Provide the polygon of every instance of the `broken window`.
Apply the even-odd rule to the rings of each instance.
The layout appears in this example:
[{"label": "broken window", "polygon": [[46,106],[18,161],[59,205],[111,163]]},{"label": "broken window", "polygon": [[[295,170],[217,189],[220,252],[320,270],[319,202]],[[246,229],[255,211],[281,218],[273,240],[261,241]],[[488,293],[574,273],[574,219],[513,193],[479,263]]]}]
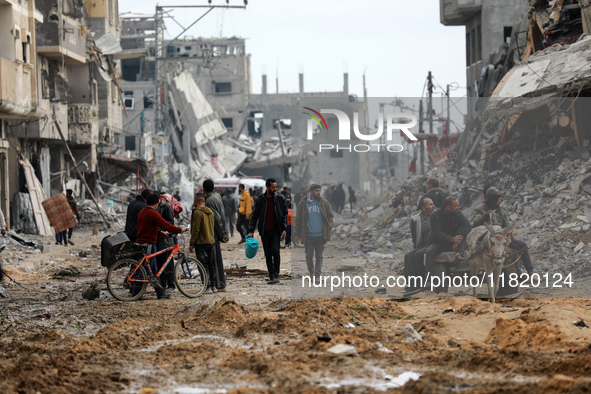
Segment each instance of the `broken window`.
[{"label": "broken window", "polygon": [[124,94],[124,98],[125,108],[131,110],[135,109],[134,108],[134,92],[132,91],[125,91]]},{"label": "broken window", "polygon": [[511,26],[504,26],[503,38],[503,42],[509,44],[511,40],[513,27]]},{"label": "broken window", "polygon": [[222,94],[231,93],[232,91],[232,87],[231,82],[214,82],[214,93],[217,94]]},{"label": "broken window", "polygon": [[260,137],[261,129],[262,128],[263,114],[261,111],[251,111],[248,120],[248,131],[250,136],[253,136]]},{"label": "broken window", "polygon": [[30,32],[26,32],[23,36],[22,49],[23,62],[26,63],[30,63],[30,57],[29,50],[31,42],[31,36]]},{"label": "broken window", "polygon": [[221,120],[223,124],[226,128],[226,129],[231,130],[233,127],[233,118],[221,118]]},{"label": "broken window", "polygon": [[287,130],[291,129],[291,119],[275,119],[273,122],[273,128],[276,129],[277,129],[277,123],[278,121],[281,129],[282,130]]},{"label": "broken window", "polygon": [[41,82],[42,98],[44,99],[48,99],[51,97],[50,93],[50,89],[49,74],[47,70],[43,69],[41,72]]},{"label": "broken window", "polygon": [[144,109],[146,109],[153,108],[154,104],[154,95],[153,90],[148,90],[150,91],[144,91],[143,94],[143,103]]},{"label": "broken window", "polygon": [[136,149],[136,137],[134,136],[125,136],[125,150],[128,151],[135,151]]}]

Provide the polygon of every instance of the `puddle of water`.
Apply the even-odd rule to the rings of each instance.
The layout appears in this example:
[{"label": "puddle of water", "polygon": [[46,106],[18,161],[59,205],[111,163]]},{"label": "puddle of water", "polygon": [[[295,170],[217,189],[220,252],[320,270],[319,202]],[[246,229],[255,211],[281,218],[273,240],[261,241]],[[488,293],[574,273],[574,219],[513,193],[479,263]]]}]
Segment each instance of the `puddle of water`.
[{"label": "puddle of water", "polygon": [[152,346],[139,350],[142,352],[153,352],[157,351],[166,346],[176,345],[187,342],[192,341],[196,339],[203,339],[212,340],[220,342],[225,345],[233,348],[237,348],[245,350],[251,350],[250,346],[240,344],[236,341],[231,340],[220,336],[212,335],[196,335],[189,338],[176,340],[164,341],[158,342]]},{"label": "puddle of water", "polygon": [[406,371],[395,377],[387,374],[383,376],[383,380],[379,379],[365,379],[361,378],[357,379],[345,379],[337,382],[320,384],[322,386],[331,389],[342,388],[340,387],[346,386],[369,387],[379,391],[385,391],[390,389],[402,387],[411,380],[418,380],[421,375],[411,371]]}]

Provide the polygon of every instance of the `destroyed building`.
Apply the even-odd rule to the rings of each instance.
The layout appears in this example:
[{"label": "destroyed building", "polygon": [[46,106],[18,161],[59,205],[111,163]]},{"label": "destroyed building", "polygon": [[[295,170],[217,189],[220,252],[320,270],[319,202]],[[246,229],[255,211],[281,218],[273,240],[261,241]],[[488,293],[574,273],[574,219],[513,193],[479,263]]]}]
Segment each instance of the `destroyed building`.
[{"label": "destroyed building", "polygon": [[[93,43],[106,33],[117,33],[117,21],[109,18],[118,14],[115,1],[94,2],[87,5],[75,0],[62,1],[54,0],[42,1],[24,0],[0,5],[0,18],[6,31],[0,37],[2,70],[1,80],[0,115],[3,147],[2,168],[2,195],[0,207],[10,219],[9,201],[19,200],[23,191],[35,210],[40,210],[40,202],[48,196],[63,192],[65,188],[73,188],[78,196],[84,198],[86,194],[78,177],[74,162],[94,191],[96,186],[99,147],[112,142],[113,135],[121,131],[121,116],[118,87],[104,83],[105,76],[116,76],[118,72],[115,60],[101,59],[97,55],[101,50]],[[39,187],[33,185],[38,180]]]},{"label": "destroyed building", "polygon": [[[236,175],[274,177],[282,184],[292,184],[298,188],[298,182],[306,183],[313,179],[322,182],[346,181],[358,190],[369,189],[368,180],[361,181],[361,174],[365,171],[369,158],[358,159],[354,154],[338,153],[339,160],[324,160],[316,150],[307,151],[307,145],[292,136],[292,128],[306,129],[306,119],[301,115],[303,103],[322,103],[322,107],[343,108],[353,120],[353,112],[359,112],[362,120],[367,120],[365,102],[348,93],[348,74],[344,75],[343,91],[310,93],[304,90],[304,74],[299,74],[300,88],[298,93],[271,93],[267,86],[267,76],[263,74],[261,94],[253,94],[250,61],[244,38],[184,38],[164,42],[165,54],[161,67],[166,68],[166,89],[156,85],[155,79],[157,23],[154,18],[122,18],[122,31],[121,44],[124,52],[145,52],[145,57],[122,60],[122,74],[125,80],[122,84],[128,117],[124,122],[124,140],[118,141],[130,155],[152,160],[151,151],[155,154],[157,173],[175,178],[174,171],[182,169],[185,174],[189,171],[195,181],[206,176],[214,178]],[[167,103],[169,120],[165,123],[155,112],[156,90]],[[311,168],[325,168],[330,167],[323,179],[305,170]],[[183,164],[170,166],[171,161]],[[362,127],[367,133],[368,128],[365,123]]]},{"label": "destroyed building", "polygon": [[471,0],[467,1],[455,0],[440,0],[440,22],[446,26],[466,26],[466,81],[468,101],[468,119],[476,118],[475,106],[478,93],[482,70],[490,63],[489,55],[497,50],[501,44],[509,42],[516,33],[514,26],[528,9],[528,3],[524,0]]}]

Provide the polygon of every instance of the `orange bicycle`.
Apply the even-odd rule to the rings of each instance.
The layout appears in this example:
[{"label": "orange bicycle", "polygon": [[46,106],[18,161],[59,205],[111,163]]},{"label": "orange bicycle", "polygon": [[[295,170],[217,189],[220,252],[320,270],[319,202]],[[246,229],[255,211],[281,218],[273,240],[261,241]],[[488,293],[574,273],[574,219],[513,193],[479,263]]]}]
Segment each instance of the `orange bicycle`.
[{"label": "orange bicycle", "polygon": [[[112,296],[121,301],[133,301],[139,299],[145,292],[149,283],[156,287],[160,285],[160,276],[171,261],[177,256],[174,269],[176,286],[183,295],[190,298],[195,298],[204,293],[208,283],[208,276],[204,265],[196,259],[187,256],[180,248],[178,244],[149,255],[144,254],[148,245],[134,244],[131,250],[123,251],[117,255],[116,262],[111,265],[107,274],[107,287]],[[167,252],[172,252],[155,276],[149,266],[150,258]],[[143,250],[143,257],[138,262],[137,258]]]}]

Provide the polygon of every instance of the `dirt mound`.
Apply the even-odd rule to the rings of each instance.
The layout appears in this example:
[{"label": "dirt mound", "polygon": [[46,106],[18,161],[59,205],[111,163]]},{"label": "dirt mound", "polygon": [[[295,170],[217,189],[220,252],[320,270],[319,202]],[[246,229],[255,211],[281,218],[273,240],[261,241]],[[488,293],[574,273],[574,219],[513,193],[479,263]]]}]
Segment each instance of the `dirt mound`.
[{"label": "dirt mound", "polygon": [[236,327],[246,322],[250,313],[247,309],[237,303],[233,298],[224,297],[214,303],[210,304],[205,304],[198,307],[196,311],[190,313],[190,315],[184,314],[187,318],[181,321],[183,328],[190,330],[198,330],[202,328],[209,328],[214,327],[218,330],[227,331],[235,331]]},{"label": "dirt mound", "polygon": [[376,299],[319,299],[311,300],[292,301],[275,309],[271,312],[252,315],[245,324],[237,331],[236,336],[241,337],[250,332],[279,333],[289,334],[325,330],[348,328],[353,329],[359,325],[370,324],[379,324],[394,320],[404,320],[410,317],[408,313],[396,303],[388,300]]},{"label": "dirt mound", "polygon": [[521,319],[512,320],[501,318],[497,318],[495,327],[490,332],[485,341],[486,343],[493,344],[503,348],[509,347],[514,348],[527,348],[543,346],[553,346],[565,344],[567,341],[565,334],[561,332],[546,322],[542,321],[531,322],[527,322]]},{"label": "dirt mound", "polygon": [[70,336],[61,330],[56,330],[50,329],[48,330],[43,330],[37,333],[29,335],[25,339],[25,341],[38,342],[46,343],[63,342],[70,340]]}]

